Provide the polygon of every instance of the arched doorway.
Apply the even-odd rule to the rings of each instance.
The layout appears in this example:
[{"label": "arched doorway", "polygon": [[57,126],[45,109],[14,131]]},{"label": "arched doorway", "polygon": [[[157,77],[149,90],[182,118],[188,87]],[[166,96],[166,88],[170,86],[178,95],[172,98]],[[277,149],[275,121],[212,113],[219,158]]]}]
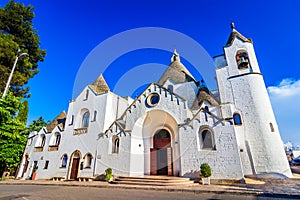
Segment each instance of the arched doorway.
[{"label": "arched doorway", "polygon": [[80,157],[80,152],[76,151],[72,154],[72,160],[71,158],[72,162],[70,164],[71,168],[69,172],[70,176],[70,178],[68,179],[75,180],[76,180],[78,176],[79,167],[80,159],[81,155]]},{"label": "arched doorway", "polygon": [[165,129],[161,129],[157,131],[153,137],[153,147],[154,148],[150,149],[151,155],[150,154],[151,169],[150,174],[153,175],[168,175],[172,176],[173,174],[172,154],[171,141],[171,136],[169,132]]},{"label": "arched doorway", "polygon": [[24,166],[22,174],[21,178],[22,177],[24,177],[24,175],[27,171],[29,163],[29,159],[28,155],[25,155],[24,162]]}]

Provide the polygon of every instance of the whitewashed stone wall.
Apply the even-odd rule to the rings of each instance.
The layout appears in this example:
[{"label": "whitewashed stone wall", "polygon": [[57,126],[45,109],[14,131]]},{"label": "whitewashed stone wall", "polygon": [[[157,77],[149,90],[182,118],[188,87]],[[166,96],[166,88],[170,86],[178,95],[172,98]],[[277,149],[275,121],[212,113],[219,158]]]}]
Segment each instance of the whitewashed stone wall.
[{"label": "whitewashed stone wall", "polygon": [[[231,46],[224,48],[225,55],[228,66],[217,69],[217,77],[219,88],[221,103],[225,105],[222,109],[223,115],[230,115],[229,108],[231,109],[231,117],[234,112],[240,113],[243,124],[239,127],[235,127],[238,141],[238,147],[241,153],[240,154],[243,165],[244,174],[280,173],[290,177],[291,173],[284,151],[278,128],[274,114],[271,106],[269,97],[258,65],[253,46],[251,43],[236,39]],[[248,54],[251,68],[239,70],[237,65],[235,56],[238,50],[245,50]],[[275,130],[271,130],[270,122],[272,124]],[[233,99],[227,94],[232,94]]]},{"label": "whitewashed stone wall", "polygon": [[[52,177],[55,172],[60,172],[56,169],[59,169],[60,165],[60,159],[58,151],[48,151],[48,150],[50,139],[56,132],[59,132],[62,136],[62,132],[59,129],[57,126],[51,133],[46,133],[45,128],[41,129],[38,133],[34,132],[29,135],[29,138],[33,138],[32,139],[31,145],[27,142],[23,156],[17,176],[17,178],[21,178],[24,169],[25,159],[26,154],[29,158],[29,162],[27,170],[23,175],[23,179],[27,179],[31,177],[33,170],[34,161],[37,161],[38,170],[37,168],[36,172],[36,179],[48,179]],[[43,134],[44,134],[46,138],[44,148],[43,146],[43,151],[39,152],[34,151],[35,147],[39,147],[38,142],[39,144],[39,137]],[[44,170],[45,164],[47,160],[49,161],[48,168]]]},{"label": "whitewashed stone wall", "polygon": [[[217,179],[239,179],[243,178],[242,168],[238,150],[237,143],[234,130],[232,125],[219,123],[217,120],[210,116],[208,116],[208,120],[206,123],[204,113],[201,113],[199,118],[193,122],[191,126],[185,126],[179,128],[179,136],[181,168],[181,176],[192,177],[198,177],[199,175],[200,165],[203,163],[207,163],[211,166],[212,170],[212,178]],[[215,150],[200,149],[200,144],[202,139],[200,135],[200,127],[205,126],[211,127],[213,131],[213,136],[216,147]],[[210,111],[217,115],[218,112],[218,108],[210,107]]]}]

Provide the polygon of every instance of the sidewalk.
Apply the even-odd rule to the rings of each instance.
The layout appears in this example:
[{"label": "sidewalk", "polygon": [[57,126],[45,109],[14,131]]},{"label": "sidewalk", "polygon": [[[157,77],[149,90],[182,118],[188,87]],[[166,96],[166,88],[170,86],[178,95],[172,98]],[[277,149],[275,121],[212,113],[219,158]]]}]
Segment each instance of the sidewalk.
[{"label": "sidewalk", "polygon": [[296,174],[295,178],[288,179],[284,180],[262,180],[246,179],[246,184],[240,183],[228,183],[205,185],[197,184],[186,186],[150,186],[128,185],[110,184],[106,182],[98,181],[85,182],[71,181],[61,181],[39,180],[31,181],[33,180],[14,180],[0,181],[0,185],[36,185],[59,186],[67,186],[88,187],[111,188],[145,190],[155,190],[171,192],[183,192],[204,193],[231,194],[236,195],[240,194],[247,195],[263,196],[274,197],[291,198],[295,198],[300,199],[300,176]]}]

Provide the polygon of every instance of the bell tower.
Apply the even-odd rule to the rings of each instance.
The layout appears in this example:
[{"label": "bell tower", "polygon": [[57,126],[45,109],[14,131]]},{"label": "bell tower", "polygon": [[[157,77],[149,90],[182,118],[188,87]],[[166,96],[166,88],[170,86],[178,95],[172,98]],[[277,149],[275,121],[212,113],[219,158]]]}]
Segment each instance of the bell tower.
[{"label": "bell tower", "polygon": [[264,81],[263,76],[260,71],[257,59],[255,54],[252,40],[245,37],[237,31],[232,23],[231,25],[232,31],[224,48],[224,55],[221,56],[222,64],[218,66],[216,71],[223,116],[225,118],[233,119],[233,125],[236,133],[243,169],[245,175],[255,175],[260,176],[266,174],[276,175],[280,174],[288,177],[292,176],[284,150],[283,145],[277,124],[270,101]]}]

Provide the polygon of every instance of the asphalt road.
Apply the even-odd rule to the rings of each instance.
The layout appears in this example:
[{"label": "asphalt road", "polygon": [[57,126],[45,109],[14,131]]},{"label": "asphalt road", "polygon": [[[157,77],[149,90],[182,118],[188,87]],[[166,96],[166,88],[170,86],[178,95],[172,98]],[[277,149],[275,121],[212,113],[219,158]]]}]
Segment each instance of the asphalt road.
[{"label": "asphalt road", "polygon": [[87,200],[90,199],[94,200],[97,198],[103,200],[113,200],[126,199],[157,200],[162,199],[171,200],[182,199],[187,200],[196,199],[217,200],[221,199],[236,200],[244,199],[242,200],[263,199],[280,199],[282,198],[266,197],[262,197],[243,195],[234,195],[206,193],[197,193],[199,194],[188,192],[169,192],[145,190],[124,189],[106,188],[84,187],[56,186],[27,185],[0,185],[0,200],[43,200],[47,199],[51,200],[70,199],[83,199]]}]

